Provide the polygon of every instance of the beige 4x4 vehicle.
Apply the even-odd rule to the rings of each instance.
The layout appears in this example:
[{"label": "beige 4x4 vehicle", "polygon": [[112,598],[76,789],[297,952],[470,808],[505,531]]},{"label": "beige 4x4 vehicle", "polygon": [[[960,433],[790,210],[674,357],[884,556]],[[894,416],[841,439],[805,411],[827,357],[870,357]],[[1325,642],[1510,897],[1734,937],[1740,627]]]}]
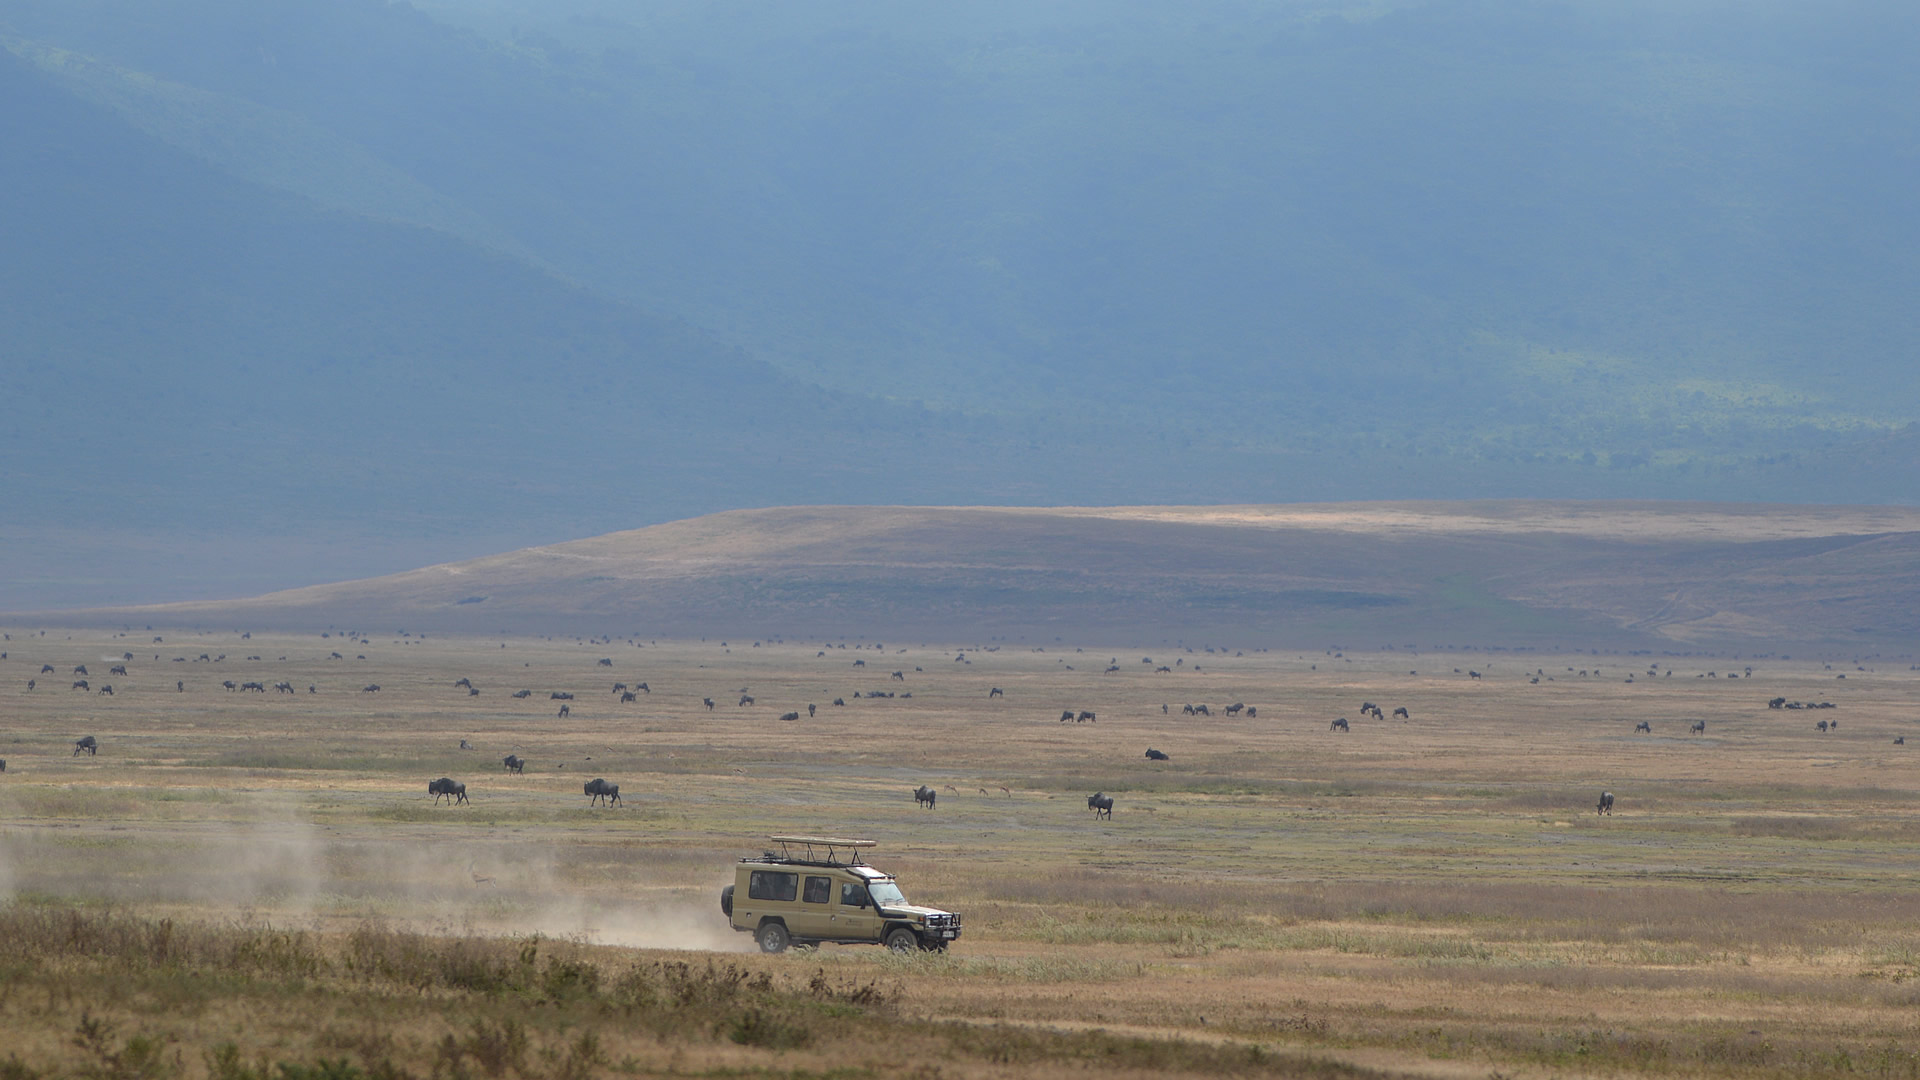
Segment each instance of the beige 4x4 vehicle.
[{"label": "beige 4x4 vehicle", "polygon": [[960,915],[938,909],[909,904],[892,876],[861,862],[858,851],[875,846],[875,841],[817,837],[777,836],[770,838],[781,848],[737,863],[735,884],[722,889],[721,906],[734,930],[753,933],[763,953],[782,953],[790,944],[841,943],[882,943],[897,953],[925,950],[942,951],[961,934]]}]

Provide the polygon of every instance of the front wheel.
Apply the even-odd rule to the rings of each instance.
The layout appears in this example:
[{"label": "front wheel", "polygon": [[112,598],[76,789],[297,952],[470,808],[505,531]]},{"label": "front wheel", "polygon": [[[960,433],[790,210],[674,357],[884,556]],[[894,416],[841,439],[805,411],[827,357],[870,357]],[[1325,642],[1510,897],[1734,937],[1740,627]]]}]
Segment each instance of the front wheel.
[{"label": "front wheel", "polygon": [[921,946],[918,936],[911,930],[904,927],[899,927],[888,933],[885,939],[885,943],[888,949],[897,954],[906,954],[918,951]]},{"label": "front wheel", "polygon": [[755,936],[762,952],[772,954],[781,953],[787,949],[791,940],[787,927],[779,923],[768,922],[762,925]]}]

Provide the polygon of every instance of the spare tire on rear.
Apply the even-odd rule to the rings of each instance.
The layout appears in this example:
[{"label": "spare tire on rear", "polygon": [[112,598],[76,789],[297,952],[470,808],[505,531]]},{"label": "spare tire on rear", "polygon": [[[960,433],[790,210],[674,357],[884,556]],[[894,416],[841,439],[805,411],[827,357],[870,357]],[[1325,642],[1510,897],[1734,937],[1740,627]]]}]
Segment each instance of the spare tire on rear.
[{"label": "spare tire on rear", "polygon": [[724,914],[731,917],[733,905],[734,886],[730,885],[723,888],[721,893],[720,906]]}]

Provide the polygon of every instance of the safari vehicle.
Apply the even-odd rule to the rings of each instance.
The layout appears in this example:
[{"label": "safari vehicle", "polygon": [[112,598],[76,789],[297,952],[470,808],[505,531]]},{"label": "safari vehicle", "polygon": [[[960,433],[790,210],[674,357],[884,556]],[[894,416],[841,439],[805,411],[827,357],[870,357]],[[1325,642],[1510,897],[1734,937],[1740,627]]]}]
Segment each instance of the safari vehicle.
[{"label": "safari vehicle", "polygon": [[917,950],[944,951],[961,933],[961,919],[956,913],[909,904],[892,876],[861,862],[859,852],[877,845],[873,840],[795,836],[773,836],[779,848],[737,863],[735,883],[721,890],[721,907],[734,930],[752,933],[763,953],[780,953],[791,944],[883,944],[898,954]]}]

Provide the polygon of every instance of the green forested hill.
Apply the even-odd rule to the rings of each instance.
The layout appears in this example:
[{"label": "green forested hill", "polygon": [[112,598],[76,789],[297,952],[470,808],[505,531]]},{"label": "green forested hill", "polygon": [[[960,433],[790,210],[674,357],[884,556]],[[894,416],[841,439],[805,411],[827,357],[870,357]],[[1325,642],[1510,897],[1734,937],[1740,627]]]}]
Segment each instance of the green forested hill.
[{"label": "green forested hill", "polygon": [[1920,128],[1920,15],[1909,4],[1554,0],[891,5],[492,0],[0,0],[0,178],[13,211],[0,220],[0,375],[14,414],[0,431],[13,542],[62,549],[28,525],[413,537],[395,566],[430,560],[436,535],[488,536],[457,555],[744,505],[808,502],[1121,502],[1524,495],[1908,501],[1919,498],[1920,212],[1910,194]]}]

